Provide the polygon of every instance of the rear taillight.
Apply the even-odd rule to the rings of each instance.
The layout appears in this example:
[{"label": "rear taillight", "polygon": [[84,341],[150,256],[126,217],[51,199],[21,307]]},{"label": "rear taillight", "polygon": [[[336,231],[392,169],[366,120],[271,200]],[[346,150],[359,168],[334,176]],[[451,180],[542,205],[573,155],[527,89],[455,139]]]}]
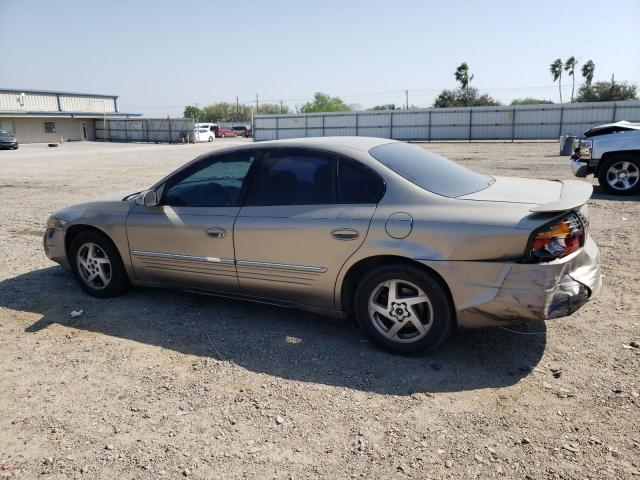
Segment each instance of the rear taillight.
[{"label": "rear taillight", "polygon": [[585,226],[577,214],[571,213],[542,227],[534,232],[529,241],[528,250],[528,260],[534,262],[548,262],[568,255],[578,250],[584,245],[586,236]]}]

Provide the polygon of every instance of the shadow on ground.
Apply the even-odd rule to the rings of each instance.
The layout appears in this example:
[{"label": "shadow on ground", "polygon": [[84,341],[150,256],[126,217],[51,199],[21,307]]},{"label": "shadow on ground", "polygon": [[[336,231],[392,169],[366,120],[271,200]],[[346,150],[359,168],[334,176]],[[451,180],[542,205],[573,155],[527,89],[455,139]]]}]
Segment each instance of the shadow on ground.
[{"label": "shadow on ground", "polygon": [[636,194],[637,195],[613,195],[606,192],[598,185],[595,185],[591,199],[609,200],[614,201],[636,201],[640,200],[640,195]]},{"label": "shadow on ground", "polygon": [[[35,271],[0,282],[0,306],[14,310],[39,314],[43,317],[25,330],[34,335],[53,323],[156,346],[182,353],[230,361],[249,370],[292,380],[332,385],[385,394],[405,395],[418,392],[450,392],[512,385],[530,372],[540,360],[546,344],[546,331],[543,321],[513,328],[519,332],[540,334],[522,335],[499,329],[459,331],[438,351],[421,358],[404,358],[382,352],[364,338],[353,322],[319,316],[296,310],[167,290],[135,289],[120,298],[99,300],[85,295],[74,282],[71,275],[58,266]],[[84,314],[74,319],[70,318],[70,310],[84,309]]]}]

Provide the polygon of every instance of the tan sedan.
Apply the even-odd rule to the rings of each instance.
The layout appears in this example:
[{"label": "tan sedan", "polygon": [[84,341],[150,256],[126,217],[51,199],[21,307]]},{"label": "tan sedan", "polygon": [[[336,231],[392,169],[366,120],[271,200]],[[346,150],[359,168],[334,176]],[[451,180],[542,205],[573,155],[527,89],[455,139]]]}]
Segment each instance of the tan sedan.
[{"label": "tan sedan", "polygon": [[43,243],[48,257],[70,269],[81,287],[90,295],[104,298],[122,294],[132,285],[172,287],[301,308],[330,315],[355,316],[366,333],[381,347],[400,354],[420,354],[439,346],[454,328],[502,325],[525,320],[555,318],[569,315],[597,293],[601,285],[597,246],[589,235],[586,204],[593,187],[582,181],[547,181],[482,175],[416,146],[384,139],[357,137],[335,137],[254,143],[218,151],[196,158],[143,192],[71,206],[51,215]]}]

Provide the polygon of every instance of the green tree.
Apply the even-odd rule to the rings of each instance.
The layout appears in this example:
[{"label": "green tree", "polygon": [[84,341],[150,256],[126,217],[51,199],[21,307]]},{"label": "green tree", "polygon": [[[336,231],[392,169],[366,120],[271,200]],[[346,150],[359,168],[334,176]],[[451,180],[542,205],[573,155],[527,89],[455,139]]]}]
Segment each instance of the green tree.
[{"label": "green tree", "polygon": [[563,61],[559,58],[552,62],[549,68],[551,74],[554,82],[557,81],[559,85],[560,103],[562,103],[562,94],[561,81],[563,66]]},{"label": "green tree", "polygon": [[572,81],[571,102],[575,101],[574,100],[575,80],[575,69],[577,65],[577,60],[573,55],[566,60],[564,66],[564,70],[572,77]]},{"label": "green tree", "polygon": [[390,104],[377,105],[373,107],[368,109],[370,111],[380,111],[391,110],[395,110],[396,108],[395,104],[392,103]]},{"label": "green tree", "polygon": [[271,104],[265,103],[263,104],[259,104],[258,110],[257,114],[281,114],[279,113],[285,114],[289,113],[289,107],[286,105],[282,105],[282,110],[280,104]]},{"label": "green tree", "polygon": [[185,107],[183,117],[186,118],[196,119],[200,117],[200,111],[197,107],[190,105]]},{"label": "green tree", "polygon": [[550,100],[546,100],[527,97],[528,98],[516,99],[512,100],[511,105],[521,105],[542,104],[552,104],[554,103]]},{"label": "green tree", "polygon": [[479,90],[473,87],[468,87],[466,88],[461,87],[457,89],[445,89],[440,93],[434,102],[434,107],[441,108],[469,106],[497,106],[501,103],[487,94],[480,94]]},{"label": "green tree", "polygon": [[614,101],[637,100],[638,86],[624,82],[604,81],[590,85],[586,83],[579,88],[576,102],[591,102]]},{"label": "green tree", "polygon": [[466,62],[464,62],[458,66],[454,74],[456,81],[460,83],[462,89],[466,91],[466,97],[469,97],[468,88],[469,90],[469,83],[473,80],[474,76],[469,74],[469,68]]},{"label": "green tree", "polygon": [[595,65],[593,61],[589,60],[583,64],[581,72],[583,77],[585,78],[585,82],[587,86],[591,86],[594,75],[595,69]]},{"label": "green tree", "polygon": [[316,92],[314,95],[314,99],[312,102],[308,102],[302,105],[300,109],[301,113],[330,112],[335,112],[348,111],[350,110],[349,106],[342,101],[339,97],[331,97],[330,95],[320,92]]}]

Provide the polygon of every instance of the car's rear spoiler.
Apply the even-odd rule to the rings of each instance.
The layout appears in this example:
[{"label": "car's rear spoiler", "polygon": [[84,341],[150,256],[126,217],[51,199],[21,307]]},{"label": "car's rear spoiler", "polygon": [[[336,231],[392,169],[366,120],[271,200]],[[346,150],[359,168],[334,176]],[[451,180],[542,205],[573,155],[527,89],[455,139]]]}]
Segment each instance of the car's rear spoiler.
[{"label": "car's rear spoiler", "polygon": [[559,212],[574,209],[586,203],[591,196],[593,191],[592,185],[584,181],[576,180],[559,180],[562,184],[562,188],[560,198],[553,202],[536,206],[530,209],[531,212],[539,213],[544,212]]}]

